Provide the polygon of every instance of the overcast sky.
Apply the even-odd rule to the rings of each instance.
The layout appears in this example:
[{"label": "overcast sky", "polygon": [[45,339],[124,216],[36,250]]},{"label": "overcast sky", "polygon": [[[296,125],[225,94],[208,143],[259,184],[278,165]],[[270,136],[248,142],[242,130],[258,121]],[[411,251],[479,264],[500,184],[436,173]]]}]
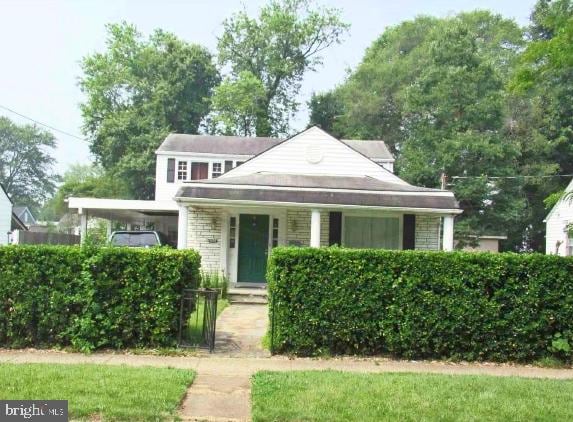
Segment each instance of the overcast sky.
[{"label": "overcast sky", "polygon": [[[244,6],[253,14],[265,2],[257,0],[161,0],[155,1],[145,0],[0,0],[0,105],[67,132],[81,136],[80,128],[82,123],[79,107],[82,97],[77,82],[80,72],[79,62],[84,55],[103,50],[105,43],[105,23],[125,20],[135,24],[146,35],[156,28],[172,32],[186,41],[202,44],[214,52],[223,19]],[[318,3],[340,8],[346,21],[352,25],[349,36],[343,44],[326,51],[324,65],[319,71],[306,77],[299,100],[303,104],[293,124],[293,130],[300,130],[307,122],[306,102],[312,92],[328,90],[343,80],[347,69],[355,67],[361,59],[365,49],[388,27],[422,14],[441,17],[478,8],[492,10],[525,25],[535,0],[324,0]],[[92,160],[87,143],[54,131],[59,145],[54,153],[58,163],[56,170],[61,173],[72,163],[87,163]],[[21,124],[26,120],[0,108],[0,113]]]}]

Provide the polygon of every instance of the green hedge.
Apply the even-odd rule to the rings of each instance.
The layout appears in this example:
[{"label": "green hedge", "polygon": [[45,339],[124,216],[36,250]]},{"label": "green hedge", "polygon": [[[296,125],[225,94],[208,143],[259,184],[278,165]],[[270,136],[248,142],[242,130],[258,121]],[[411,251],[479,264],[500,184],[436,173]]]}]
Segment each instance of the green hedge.
[{"label": "green hedge", "polygon": [[293,248],[279,248],[272,251],[268,274],[274,351],[304,355],[331,354],[389,354],[397,357],[416,358],[446,358],[470,360],[529,361],[551,356],[571,361],[573,340],[573,259],[536,254],[439,252]]},{"label": "green hedge", "polygon": [[199,278],[200,256],[194,251],[180,251],[163,248],[140,249],[120,248],[82,248],[75,246],[0,246],[0,347],[23,347],[70,346],[82,350],[103,348],[154,347],[175,345],[177,336],[181,289],[195,287]]}]

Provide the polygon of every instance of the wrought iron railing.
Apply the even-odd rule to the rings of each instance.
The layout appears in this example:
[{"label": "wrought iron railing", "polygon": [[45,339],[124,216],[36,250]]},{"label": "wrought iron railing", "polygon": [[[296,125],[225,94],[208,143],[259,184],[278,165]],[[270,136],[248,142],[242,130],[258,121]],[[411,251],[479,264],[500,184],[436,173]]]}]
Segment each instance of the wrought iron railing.
[{"label": "wrought iron railing", "polygon": [[212,353],[215,347],[216,322],[217,314],[217,301],[220,294],[220,289],[200,288],[202,289],[187,289],[183,291],[181,302],[178,344],[179,347],[187,347],[206,348]]}]

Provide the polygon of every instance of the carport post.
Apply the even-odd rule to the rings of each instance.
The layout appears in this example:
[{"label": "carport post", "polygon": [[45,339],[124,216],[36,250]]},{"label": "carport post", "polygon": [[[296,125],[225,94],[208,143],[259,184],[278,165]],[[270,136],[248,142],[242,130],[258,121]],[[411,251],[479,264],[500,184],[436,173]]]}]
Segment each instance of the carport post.
[{"label": "carport post", "polygon": [[321,231],[320,210],[316,209],[311,209],[311,220],[310,247],[320,247],[320,233]]},{"label": "carport post", "polygon": [[87,234],[88,218],[87,210],[81,208],[79,209],[80,219],[80,240],[81,244],[84,244],[87,238]]},{"label": "carport post", "polygon": [[187,206],[181,205],[179,206],[178,227],[178,236],[177,249],[186,249],[187,247],[188,209]]}]

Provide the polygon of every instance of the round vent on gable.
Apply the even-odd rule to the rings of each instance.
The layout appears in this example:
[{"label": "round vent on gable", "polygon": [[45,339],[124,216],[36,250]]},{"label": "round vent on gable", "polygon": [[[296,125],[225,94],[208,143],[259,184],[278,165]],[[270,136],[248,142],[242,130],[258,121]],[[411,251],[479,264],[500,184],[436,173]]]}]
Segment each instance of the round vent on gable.
[{"label": "round vent on gable", "polygon": [[306,160],[311,164],[317,164],[321,162],[323,158],[323,152],[321,146],[317,145],[308,145],[306,148]]}]

